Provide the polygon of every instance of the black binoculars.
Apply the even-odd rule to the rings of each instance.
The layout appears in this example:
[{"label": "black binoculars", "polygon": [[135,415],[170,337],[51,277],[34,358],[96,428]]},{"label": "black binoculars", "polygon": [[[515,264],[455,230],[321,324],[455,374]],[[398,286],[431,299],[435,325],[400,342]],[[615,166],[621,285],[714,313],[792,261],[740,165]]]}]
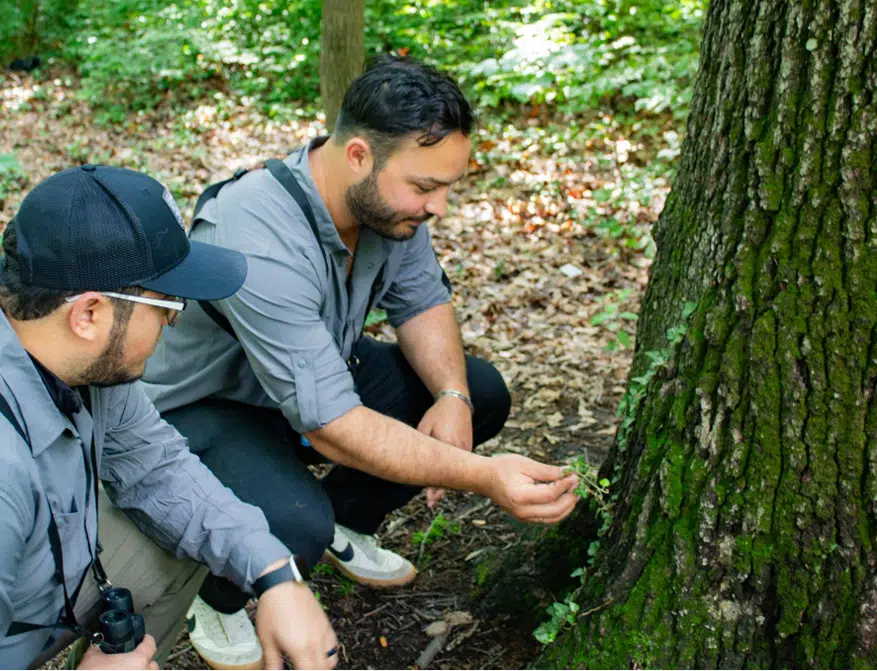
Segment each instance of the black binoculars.
[{"label": "black binoculars", "polygon": [[133,599],[130,590],[123,588],[111,588],[104,590],[101,596],[103,613],[99,616],[100,629],[103,639],[99,645],[103,652],[111,654],[132,652],[143,640],[145,635],[145,624],[142,616],[134,612]]}]

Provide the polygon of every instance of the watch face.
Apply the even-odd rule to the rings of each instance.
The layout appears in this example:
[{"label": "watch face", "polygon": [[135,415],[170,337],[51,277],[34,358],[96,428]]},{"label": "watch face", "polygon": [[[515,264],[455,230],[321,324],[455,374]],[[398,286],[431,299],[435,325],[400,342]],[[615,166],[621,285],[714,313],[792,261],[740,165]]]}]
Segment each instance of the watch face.
[{"label": "watch face", "polygon": [[305,581],[309,580],[310,576],[310,570],[307,564],[301,556],[297,555],[293,555],[292,559],[296,567],[301,575],[303,580]]}]

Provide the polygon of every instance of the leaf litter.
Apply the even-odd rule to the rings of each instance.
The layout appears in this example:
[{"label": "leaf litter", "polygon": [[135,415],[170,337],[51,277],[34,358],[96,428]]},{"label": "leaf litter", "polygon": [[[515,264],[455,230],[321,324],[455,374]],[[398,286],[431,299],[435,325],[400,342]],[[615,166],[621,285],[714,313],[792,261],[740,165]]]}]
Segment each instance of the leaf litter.
[{"label": "leaf litter", "polygon": [[[454,286],[454,301],[468,353],[489,359],[504,376],[514,400],[509,422],[500,436],[478,449],[484,453],[513,452],[564,465],[583,455],[596,464],[609,448],[616,428],[615,409],[624,390],[635,334],[635,319],[650,264],[648,227],[656,220],[670,186],[665,175],[648,172],[650,163],[666,146],[658,132],[637,139],[603,112],[571,119],[542,108],[522,108],[521,114],[489,117],[476,135],[469,174],[453,190],[447,216],[431,225],[435,249]],[[129,116],[128,122],[110,127],[94,125],[90,108],[78,99],[76,75],[60,70],[38,80],[5,72],[0,75],[0,164],[19,166],[8,174],[0,169],[0,226],[8,223],[28,189],[57,170],[88,162],[113,164],[142,170],[165,182],[189,214],[202,187],[271,156],[278,156],[325,132],[321,118],[270,119],[228,97],[182,110],[163,109]],[[436,539],[422,558],[417,582],[396,591],[379,591],[346,582],[327,568],[317,570],[312,584],[329,612],[344,649],[338,668],[403,668],[412,666],[429,643],[428,627],[457,613],[477,610],[473,600],[479,556],[487,550],[508,548],[521,541],[519,527],[492,505],[477,518]],[[496,613],[475,632],[435,653],[435,668],[522,668],[533,659],[539,644]],[[385,545],[414,560],[419,549],[411,543],[411,532],[427,530],[438,512],[450,520],[463,519],[480,499],[469,494],[451,493],[431,512],[421,496],[390,517],[380,531]],[[170,662],[177,668],[205,668],[182,632]],[[376,320],[368,330],[379,339],[393,337],[387,323]],[[669,120],[654,119],[656,124],[677,144]]]}]

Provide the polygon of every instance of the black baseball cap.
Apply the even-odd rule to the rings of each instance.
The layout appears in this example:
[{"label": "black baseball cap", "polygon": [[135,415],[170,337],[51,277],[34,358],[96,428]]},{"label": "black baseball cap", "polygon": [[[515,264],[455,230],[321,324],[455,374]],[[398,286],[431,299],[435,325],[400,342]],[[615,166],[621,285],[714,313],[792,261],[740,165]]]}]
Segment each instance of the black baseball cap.
[{"label": "black baseball cap", "polygon": [[137,286],[171,296],[197,300],[216,300],[230,296],[242,286],[247,274],[247,261],[241,253],[188,239],[179,208],[167,188],[149,176],[129,169],[100,165],[86,165],[57,173],[37,185],[24,199],[14,219],[21,281],[29,285],[62,291],[110,291],[130,286]]}]

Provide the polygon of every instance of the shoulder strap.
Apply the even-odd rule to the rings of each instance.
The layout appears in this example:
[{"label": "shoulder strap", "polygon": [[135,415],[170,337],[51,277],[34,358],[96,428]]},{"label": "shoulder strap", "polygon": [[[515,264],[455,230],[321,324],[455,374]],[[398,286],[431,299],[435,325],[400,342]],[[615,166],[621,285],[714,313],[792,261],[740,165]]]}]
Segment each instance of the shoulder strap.
[{"label": "shoulder strap", "polygon": [[231,178],[209,185],[200,195],[196,202],[193,214],[193,222],[206,202],[216,197],[221,189],[227,184],[238,180],[249,171],[243,168],[236,171]]},{"label": "shoulder strap", "polygon": [[209,300],[199,300],[198,304],[213,321],[234,339],[239,340],[229,321]]},{"label": "shoulder strap", "polygon": [[[265,167],[271,174],[284,188],[296,202],[306,219],[328,268],[328,260],[320,238],[313,210],[304,192],[293,173],[283,161],[273,158],[265,161]],[[230,322],[210,301],[200,300],[199,305],[214,322],[234,339],[239,340]],[[216,196],[222,187],[229,182],[238,180],[240,176],[237,172],[233,178],[212,185],[205,190],[199,198],[195,208],[195,216],[207,200]]]},{"label": "shoulder strap", "polygon": [[[66,585],[63,566],[63,552],[59,532],[53,514],[49,515],[48,536],[51,550],[56,566],[56,575],[63,589],[65,604],[65,611],[60,622],[48,625],[18,622],[11,622],[5,635],[10,636],[42,629],[68,629],[80,634],[85,630],[77,622],[73,613],[73,601],[69,596]],[[26,443],[30,444],[24,430],[13,413],[7,400],[0,394],[0,412],[13,427]]]},{"label": "shoulder strap", "polygon": [[303,213],[309,225],[323,257],[328,266],[325,250],[322,245],[313,211],[305,194],[290,168],[283,161],[276,159],[269,159],[265,161],[265,166],[276,180],[280,183],[296,202]]}]

